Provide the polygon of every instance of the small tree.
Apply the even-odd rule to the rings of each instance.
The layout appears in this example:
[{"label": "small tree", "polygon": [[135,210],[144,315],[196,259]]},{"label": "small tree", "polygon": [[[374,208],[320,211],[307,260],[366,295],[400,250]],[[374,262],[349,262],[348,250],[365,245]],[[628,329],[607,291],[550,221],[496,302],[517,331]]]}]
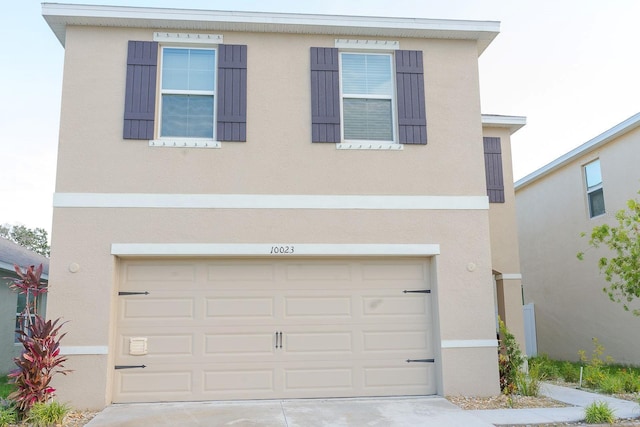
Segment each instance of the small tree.
[{"label": "small tree", "polygon": [[[618,225],[614,226],[604,224],[594,227],[590,236],[589,245],[594,248],[598,248],[603,245],[613,251],[615,256],[607,257],[601,257],[598,262],[598,266],[609,286],[602,289],[612,301],[622,303],[625,310],[630,311],[628,303],[640,297],[640,204],[638,200],[631,199],[627,203],[627,209],[621,209],[615,215]],[[632,309],[633,315],[640,316],[640,309]],[[584,253],[580,251],[577,255],[579,260],[584,260]],[[581,233],[582,238],[587,233]]]},{"label": "small tree", "polygon": [[499,324],[499,361],[500,387],[503,394],[511,395],[517,390],[517,380],[518,374],[524,363],[525,359],[516,340],[514,335],[508,330],[502,319],[498,318]]},{"label": "small tree", "polygon": [[13,359],[19,369],[10,373],[9,377],[18,389],[7,397],[14,402],[21,416],[26,415],[35,403],[47,403],[54,395],[55,389],[49,385],[55,373],[61,373],[65,375],[70,371],[62,369],[66,358],[60,354],[60,341],[66,334],[60,334],[60,330],[63,324],[58,324],[60,319],[46,321],[37,312],[37,302],[38,296],[47,291],[47,286],[40,280],[43,268],[42,264],[38,267],[30,266],[23,271],[19,266],[13,265],[18,276],[9,287],[15,291],[26,295],[26,307],[20,315],[19,328],[16,332],[23,347],[22,355]]},{"label": "small tree", "polygon": [[0,227],[0,237],[3,237],[16,243],[21,246],[40,254],[46,257],[50,257],[50,247],[48,241],[48,234],[46,230],[42,228],[31,229],[23,225],[17,224],[16,225],[2,224]]}]

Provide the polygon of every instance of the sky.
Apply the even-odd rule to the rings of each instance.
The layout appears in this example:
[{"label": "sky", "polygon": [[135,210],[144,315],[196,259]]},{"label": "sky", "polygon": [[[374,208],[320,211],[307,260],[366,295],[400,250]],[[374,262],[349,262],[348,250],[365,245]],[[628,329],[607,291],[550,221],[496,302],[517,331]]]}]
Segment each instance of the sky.
[{"label": "sky", "polygon": [[[513,167],[516,181],[640,111],[640,57],[638,53],[640,6],[639,0],[273,0],[68,0],[59,3],[249,11],[278,12],[500,21],[501,32],[479,59],[482,113],[522,116],[527,117],[527,125],[512,135]],[[4,12],[0,18],[0,33],[4,41],[0,77],[2,85],[0,108],[0,224],[19,224],[51,230],[64,51],[41,15],[41,3],[34,0],[20,0],[4,6]]]}]

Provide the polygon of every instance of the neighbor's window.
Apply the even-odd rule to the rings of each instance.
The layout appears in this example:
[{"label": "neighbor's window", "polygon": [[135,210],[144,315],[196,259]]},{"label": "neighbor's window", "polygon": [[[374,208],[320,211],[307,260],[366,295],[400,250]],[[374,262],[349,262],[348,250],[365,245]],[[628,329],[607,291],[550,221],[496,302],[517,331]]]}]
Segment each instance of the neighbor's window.
[{"label": "neighbor's window", "polygon": [[600,164],[600,160],[596,160],[589,163],[584,166],[584,173],[587,191],[587,197],[589,209],[589,214],[591,218],[601,215],[605,213],[605,208],[602,184],[602,180]]},{"label": "neighbor's window", "polygon": [[392,54],[341,53],[341,88],[344,140],[386,141],[394,142],[394,125],[393,98],[394,90],[393,77]]},{"label": "neighbor's window", "polygon": [[163,47],[162,52],[161,97],[161,114],[160,137],[181,137],[214,139],[214,111],[216,56],[216,49],[183,48]]}]

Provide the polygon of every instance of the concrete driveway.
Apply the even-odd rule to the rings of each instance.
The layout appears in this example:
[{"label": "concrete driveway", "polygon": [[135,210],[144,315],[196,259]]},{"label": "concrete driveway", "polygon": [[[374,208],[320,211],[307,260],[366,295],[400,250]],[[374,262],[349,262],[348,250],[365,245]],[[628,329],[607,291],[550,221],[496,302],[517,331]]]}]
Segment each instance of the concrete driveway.
[{"label": "concrete driveway", "polygon": [[494,425],[458,408],[442,397],[400,397],[392,398],[314,399],[254,401],[165,403],[141,404],[115,404],[106,408],[87,424],[88,427],[123,426],[140,427],[179,426],[183,427],[194,426],[216,427],[221,426],[248,427],[361,427],[366,426],[377,427],[440,426],[455,427],[486,427]]}]

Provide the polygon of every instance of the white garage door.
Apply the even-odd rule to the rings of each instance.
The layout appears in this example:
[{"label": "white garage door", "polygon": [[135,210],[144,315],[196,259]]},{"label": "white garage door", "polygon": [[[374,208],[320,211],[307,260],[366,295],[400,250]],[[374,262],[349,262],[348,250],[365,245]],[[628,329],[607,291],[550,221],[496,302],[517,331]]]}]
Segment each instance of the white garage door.
[{"label": "white garage door", "polygon": [[113,402],[135,402],[320,397],[423,395],[436,393],[431,306],[429,262],[423,259],[344,259],[141,260],[121,261]]}]

